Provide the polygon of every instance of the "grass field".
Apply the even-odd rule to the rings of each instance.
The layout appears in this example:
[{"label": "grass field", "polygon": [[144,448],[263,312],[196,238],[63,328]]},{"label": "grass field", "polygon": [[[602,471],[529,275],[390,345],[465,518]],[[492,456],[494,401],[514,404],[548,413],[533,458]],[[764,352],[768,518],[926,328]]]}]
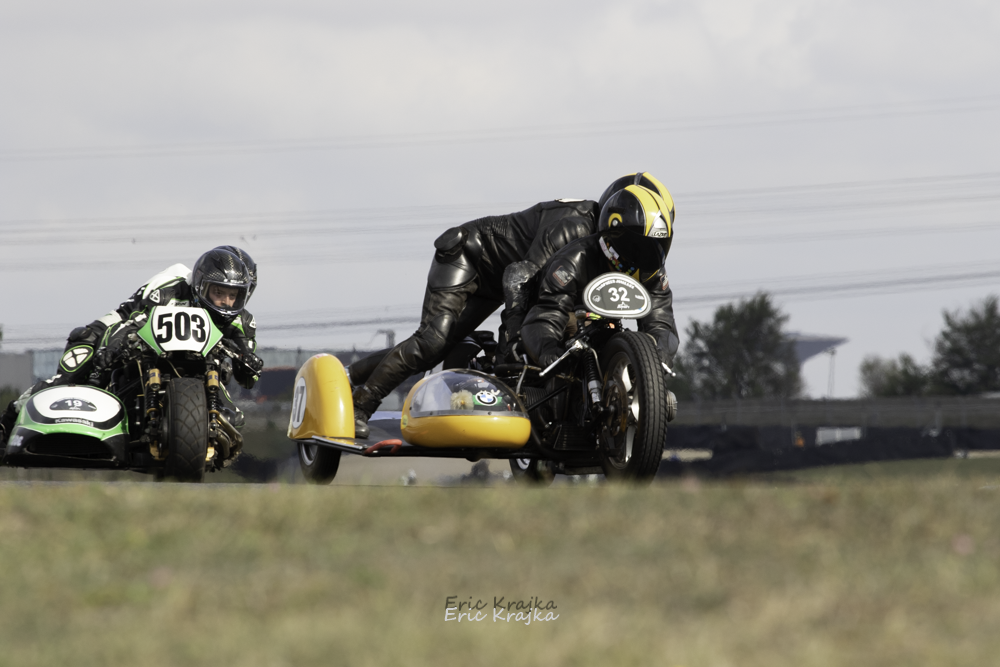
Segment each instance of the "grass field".
[{"label": "grass field", "polygon": [[[0,483],[0,665],[242,665],[665,665],[669,666],[886,665],[990,665],[1000,661],[1000,534],[1000,460],[926,461],[833,469],[723,482],[678,480],[643,489],[608,486],[446,488],[389,486],[207,485],[10,482]],[[448,596],[467,603],[538,599],[556,605],[554,621],[494,622],[491,610],[483,622],[445,621]]]}]

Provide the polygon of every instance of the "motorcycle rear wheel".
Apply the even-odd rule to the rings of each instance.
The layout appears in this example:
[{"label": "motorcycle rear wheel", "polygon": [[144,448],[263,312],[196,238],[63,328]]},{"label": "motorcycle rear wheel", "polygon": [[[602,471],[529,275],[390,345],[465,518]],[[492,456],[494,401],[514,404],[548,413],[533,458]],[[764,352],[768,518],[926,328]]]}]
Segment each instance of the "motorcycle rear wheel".
[{"label": "motorcycle rear wheel", "polygon": [[654,342],[646,334],[630,331],[623,331],[610,339],[601,354],[601,365],[604,375],[602,401],[607,413],[600,433],[602,466],[608,479],[649,484],[659,468],[667,433],[667,408],[668,394],[658,352]]},{"label": "motorcycle rear wheel", "polygon": [[175,378],[168,381],[163,406],[163,427],[162,436],[167,449],[164,473],[165,478],[183,482],[202,482],[204,477],[208,444],[208,419],[205,387],[202,380],[195,378]]},{"label": "motorcycle rear wheel", "polygon": [[338,450],[313,444],[301,443],[297,445],[300,466],[304,476],[308,482],[320,485],[326,485],[332,482],[338,471],[342,452]]}]

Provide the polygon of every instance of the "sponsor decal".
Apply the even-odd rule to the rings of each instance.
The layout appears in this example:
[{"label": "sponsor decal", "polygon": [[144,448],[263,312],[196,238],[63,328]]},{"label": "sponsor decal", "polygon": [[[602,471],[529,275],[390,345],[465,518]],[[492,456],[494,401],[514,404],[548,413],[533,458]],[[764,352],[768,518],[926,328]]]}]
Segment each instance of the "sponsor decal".
[{"label": "sponsor decal", "polygon": [[97,408],[94,404],[88,401],[76,398],[65,398],[51,404],[49,409],[57,411],[71,411],[96,412]]},{"label": "sponsor decal", "polygon": [[61,424],[66,423],[70,423],[79,424],[90,427],[94,427],[94,423],[89,420],[78,418],[61,418],[54,420],[54,423]]},{"label": "sponsor decal", "polygon": [[482,405],[487,406],[492,406],[498,403],[499,390],[485,390],[477,393],[475,396],[476,401]]},{"label": "sponsor decal", "polygon": [[567,269],[560,265],[555,270],[552,275],[555,281],[562,287],[567,286],[571,280],[571,276]]},{"label": "sponsor decal", "polygon": [[669,280],[666,272],[662,272],[660,279],[660,289],[664,291],[668,289],[669,285]]},{"label": "sponsor decal", "polygon": [[161,300],[160,291],[161,290],[157,289],[152,292],[149,296],[149,300],[155,303],[159,304]]},{"label": "sponsor decal", "polygon": [[9,447],[13,449],[20,448],[23,442],[23,436],[19,435],[15,435],[10,438],[8,443]]},{"label": "sponsor decal", "polygon": [[255,317],[251,315],[251,316],[248,322],[247,321],[247,326],[252,329],[256,329],[256,326]]}]

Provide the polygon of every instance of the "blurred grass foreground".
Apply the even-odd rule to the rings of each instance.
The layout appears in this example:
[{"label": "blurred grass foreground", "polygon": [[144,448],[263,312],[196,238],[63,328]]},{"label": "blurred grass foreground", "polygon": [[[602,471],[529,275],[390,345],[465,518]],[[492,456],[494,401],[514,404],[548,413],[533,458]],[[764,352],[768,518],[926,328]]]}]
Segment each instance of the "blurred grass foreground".
[{"label": "blurred grass foreground", "polygon": [[[756,480],[705,482],[689,478],[638,489],[614,486],[498,487],[312,487],[296,485],[210,485],[13,482],[0,483],[0,665],[188,665],[668,665],[995,665],[1000,651],[1000,547],[996,461],[968,461],[891,470],[885,466],[858,467],[847,474],[829,470]],[[550,607],[552,620],[445,620],[448,599],[493,610],[494,598]]]}]

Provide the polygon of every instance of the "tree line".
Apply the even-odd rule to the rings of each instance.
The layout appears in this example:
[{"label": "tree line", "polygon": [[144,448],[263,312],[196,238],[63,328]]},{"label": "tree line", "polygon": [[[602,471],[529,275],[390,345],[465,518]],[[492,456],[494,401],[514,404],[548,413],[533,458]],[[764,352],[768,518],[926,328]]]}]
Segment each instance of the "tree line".
[{"label": "tree line", "polygon": [[[692,321],[685,331],[684,344],[674,363],[677,376],[670,384],[679,399],[795,398],[802,396],[803,384],[794,344],[785,329],[788,320],[766,292],[760,292],[751,298],[720,306],[708,322]],[[921,365],[905,352],[894,359],[868,355],[859,368],[862,398],[939,395],[968,396],[1000,391],[1000,300],[994,295],[972,305],[967,311],[944,312],[944,327],[935,339],[930,364]]]},{"label": "tree line", "polygon": [[1000,304],[997,296],[989,296],[966,311],[944,312],[944,327],[934,340],[932,357],[928,365],[920,365],[910,355],[903,353],[893,360],[871,355],[863,360],[860,369],[862,395],[868,397],[921,396],[937,395],[950,396],[968,396],[1000,391]]}]

